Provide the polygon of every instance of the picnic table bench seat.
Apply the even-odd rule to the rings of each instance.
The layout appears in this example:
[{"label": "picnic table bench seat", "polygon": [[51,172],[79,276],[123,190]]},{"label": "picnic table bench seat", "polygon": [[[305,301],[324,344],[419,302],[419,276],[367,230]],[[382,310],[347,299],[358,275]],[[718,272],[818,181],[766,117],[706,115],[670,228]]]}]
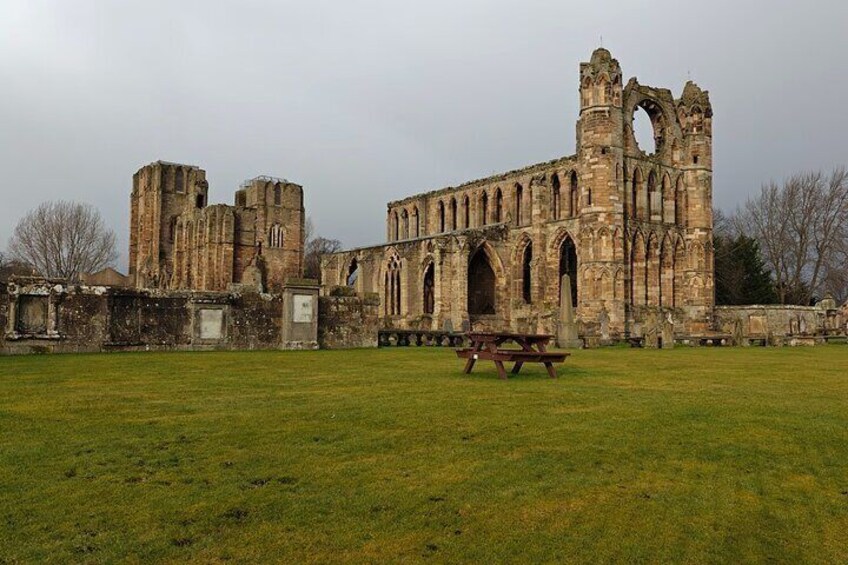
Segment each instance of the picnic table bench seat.
[{"label": "picnic table bench seat", "polygon": [[[561,352],[546,352],[546,344],[552,336],[506,333],[484,332],[474,332],[469,334],[472,346],[456,350],[457,357],[467,360],[465,373],[470,373],[476,360],[489,360],[494,361],[500,378],[505,379],[506,373],[503,362],[514,362],[511,372],[517,374],[524,363],[542,363],[551,378],[556,378],[556,372],[552,364],[564,362],[569,353]],[[521,349],[506,349],[499,346],[508,341],[514,341]]]}]

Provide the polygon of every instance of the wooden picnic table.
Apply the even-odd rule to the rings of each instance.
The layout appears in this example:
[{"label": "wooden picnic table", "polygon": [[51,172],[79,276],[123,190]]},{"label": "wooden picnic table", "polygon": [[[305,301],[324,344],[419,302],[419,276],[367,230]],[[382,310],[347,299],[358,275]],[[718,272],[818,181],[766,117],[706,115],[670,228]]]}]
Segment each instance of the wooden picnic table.
[{"label": "wooden picnic table", "polygon": [[[562,352],[546,352],[546,346],[553,336],[549,335],[524,334],[504,332],[471,332],[466,335],[470,341],[470,347],[456,350],[458,358],[468,359],[464,369],[464,374],[470,374],[476,361],[480,359],[494,361],[501,379],[507,378],[504,362],[513,362],[512,374],[518,374],[524,363],[533,362],[543,363],[551,379],[558,377],[552,363],[562,363],[569,354]],[[500,347],[507,342],[515,342],[521,349],[505,349]]]}]

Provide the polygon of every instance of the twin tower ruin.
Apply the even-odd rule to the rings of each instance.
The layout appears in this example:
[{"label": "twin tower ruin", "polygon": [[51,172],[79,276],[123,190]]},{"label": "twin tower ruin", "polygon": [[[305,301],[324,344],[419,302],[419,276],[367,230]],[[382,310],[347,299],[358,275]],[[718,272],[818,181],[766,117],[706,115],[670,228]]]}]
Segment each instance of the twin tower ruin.
[{"label": "twin tower ruin", "polygon": [[[337,286],[363,296],[379,297],[381,326],[412,329],[479,328],[554,333],[561,318],[564,274],[569,276],[570,298],[581,333],[601,333],[611,339],[627,337],[648,320],[669,319],[688,333],[704,333],[709,327],[713,307],[711,107],[708,94],[690,81],[676,100],[670,90],[640,85],[634,77],[624,84],[620,65],[606,49],[597,49],[580,68],[580,115],[577,124],[577,154],[388,203],[386,244],[350,250],[322,257],[322,293],[331,294]],[[284,180],[261,176],[247,182],[236,193],[234,206],[208,205],[205,172],[197,167],[156,161],[134,174],[131,202],[130,277],[134,287],[223,291],[242,284],[272,292],[304,272],[304,212],[302,187]],[[652,120],[655,152],[640,149],[633,132],[634,113],[641,107]]]}]

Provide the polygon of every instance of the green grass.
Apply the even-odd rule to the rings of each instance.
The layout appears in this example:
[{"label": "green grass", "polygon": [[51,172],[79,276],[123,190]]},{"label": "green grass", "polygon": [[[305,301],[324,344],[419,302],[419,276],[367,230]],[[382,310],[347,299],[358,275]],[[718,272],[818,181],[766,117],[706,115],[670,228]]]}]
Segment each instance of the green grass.
[{"label": "green grass", "polygon": [[0,358],[0,562],[225,561],[346,562],[429,561],[538,562],[848,562],[848,346],[814,348],[678,349],[667,351],[616,349],[575,352],[552,381],[540,367],[527,367],[518,378],[499,382],[492,363],[484,363],[467,377],[450,349],[409,349],[307,352],[127,354]]}]

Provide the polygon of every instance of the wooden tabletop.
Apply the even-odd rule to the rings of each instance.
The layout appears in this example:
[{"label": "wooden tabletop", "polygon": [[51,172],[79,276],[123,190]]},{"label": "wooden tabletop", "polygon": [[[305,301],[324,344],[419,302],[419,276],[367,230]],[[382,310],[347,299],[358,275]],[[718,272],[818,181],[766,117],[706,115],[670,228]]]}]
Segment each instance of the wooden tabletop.
[{"label": "wooden tabletop", "polygon": [[466,335],[473,341],[484,341],[494,339],[509,339],[533,341],[549,341],[554,336],[546,334],[526,334],[507,332],[470,332]]}]

